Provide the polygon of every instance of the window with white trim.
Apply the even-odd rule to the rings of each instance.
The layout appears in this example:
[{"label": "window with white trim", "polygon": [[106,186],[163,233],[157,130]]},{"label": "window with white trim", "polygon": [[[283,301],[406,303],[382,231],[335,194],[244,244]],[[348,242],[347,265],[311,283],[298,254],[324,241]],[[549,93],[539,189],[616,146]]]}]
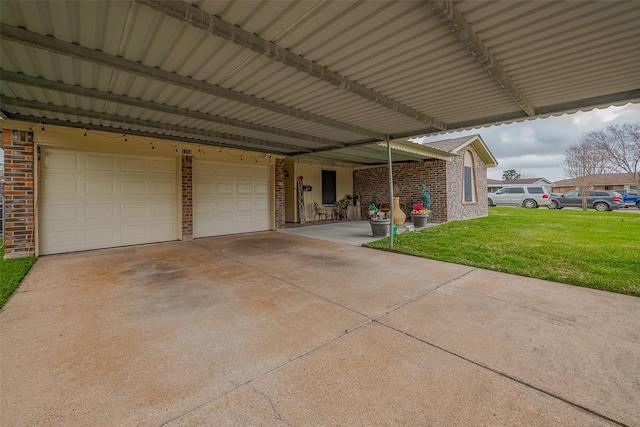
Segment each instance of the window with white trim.
[{"label": "window with white trim", "polygon": [[468,203],[476,202],[475,180],[474,173],[473,162],[473,158],[470,152],[466,151],[464,155],[464,164],[463,187],[463,202]]}]

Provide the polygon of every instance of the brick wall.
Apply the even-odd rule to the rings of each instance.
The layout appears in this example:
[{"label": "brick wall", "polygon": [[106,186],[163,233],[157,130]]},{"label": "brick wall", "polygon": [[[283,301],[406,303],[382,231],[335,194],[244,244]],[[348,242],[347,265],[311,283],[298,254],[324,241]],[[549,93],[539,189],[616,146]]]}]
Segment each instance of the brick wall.
[{"label": "brick wall", "polygon": [[474,218],[488,215],[487,190],[487,166],[470,144],[466,149],[470,152],[473,158],[473,162],[475,178],[475,192],[476,202],[470,203],[463,203],[463,196],[464,166],[464,150],[461,151],[458,156],[451,160],[447,165],[448,210],[447,217],[449,221]]},{"label": "brick wall", "polygon": [[34,149],[33,136],[24,131],[9,130],[5,129],[2,133],[5,161],[4,169],[5,221],[5,231],[6,235],[5,248],[5,259],[18,258],[34,255],[35,249],[34,185]]},{"label": "brick wall", "polygon": [[193,168],[192,161],[192,157],[183,155],[181,159],[181,181],[182,227],[182,240],[193,240],[193,178],[192,174]]},{"label": "brick wall", "polygon": [[285,225],[285,192],[284,159],[276,159],[275,163],[275,222],[276,230],[283,229]]},{"label": "brick wall", "polygon": [[[409,203],[411,199],[417,202],[421,200],[420,191],[422,183],[428,186],[432,202],[429,222],[444,222],[454,220],[473,218],[488,215],[487,196],[487,168],[484,162],[472,147],[468,146],[474,160],[476,203],[462,203],[464,152],[450,161],[438,160],[428,160],[421,162],[398,163],[393,165],[393,177],[394,185],[398,185],[400,190],[398,195],[401,203]],[[378,203],[389,203],[388,171],[386,166],[354,170],[354,192],[361,195],[363,214],[374,197]]]},{"label": "brick wall", "polygon": [[[409,203],[411,199],[417,202],[420,198],[420,189],[422,184],[426,184],[429,189],[432,201],[430,221],[435,222],[442,222],[447,221],[447,203],[446,172],[447,166],[444,160],[427,160],[422,162],[397,163],[393,165],[393,175],[394,185],[398,185],[400,189],[398,195],[401,203]],[[353,180],[354,192],[360,195],[363,213],[366,219],[366,209],[375,196],[378,203],[388,203],[390,199],[388,177],[388,170],[386,166],[354,170]]]}]

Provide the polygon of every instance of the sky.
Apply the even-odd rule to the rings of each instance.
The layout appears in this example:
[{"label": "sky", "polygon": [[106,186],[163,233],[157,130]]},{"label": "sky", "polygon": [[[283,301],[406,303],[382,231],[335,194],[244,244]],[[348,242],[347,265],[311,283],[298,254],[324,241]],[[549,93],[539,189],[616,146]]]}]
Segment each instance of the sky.
[{"label": "sky", "polygon": [[[427,137],[423,141],[435,141],[469,135],[480,134],[482,138],[498,161],[498,167],[488,169],[488,178],[501,179],[504,170],[514,169],[529,177],[541,177],[553,181],[564,179],[562,168],[564,149],[579,141],[583,134],[590,131],[604,128],[609,124],[616,124],[640,122],[640,104],[628,104],[621,107],[614,106],[604,109],[594,109],[590,111],[527,121],[519,123],[514,123]],[[3,162],[3,153],[0,149],[0,162]]]},{"label": "sky", "polygon": [[621,107],[611,107],[553,117],[522,122],[432,136],[424,138],[423,141],[428,142],[479,134],[498,161],[498,167],[488,169],[487,176],[492,179],[501,179],[504,170],[514,169],[530,177],[539,177],[554,181],[565,179],[562,169],[564,149],[578,142],[584,133],[604,128],[610,124],[616,124],[640,122],[640,104],[628,104]]}]

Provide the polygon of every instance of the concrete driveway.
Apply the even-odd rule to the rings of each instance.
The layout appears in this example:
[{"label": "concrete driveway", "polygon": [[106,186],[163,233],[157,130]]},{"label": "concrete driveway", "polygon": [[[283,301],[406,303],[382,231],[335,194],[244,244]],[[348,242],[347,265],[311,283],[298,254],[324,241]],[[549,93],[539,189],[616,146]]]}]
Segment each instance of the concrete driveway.
[{"label": "concrete driveway", "polygon": [[280,233],[260,233],[54,256],[42,257],[0,314],[0,425],[368,425],[576,425],[640,425],[640,299]]}]

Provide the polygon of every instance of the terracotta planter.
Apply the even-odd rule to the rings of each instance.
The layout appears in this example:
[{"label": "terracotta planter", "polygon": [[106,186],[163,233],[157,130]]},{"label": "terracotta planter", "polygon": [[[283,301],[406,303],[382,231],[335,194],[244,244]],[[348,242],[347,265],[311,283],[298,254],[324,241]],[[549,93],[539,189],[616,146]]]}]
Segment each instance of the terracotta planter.
[{"label": "terracotta planter", "polygon": [[385,220],[379,220],[375,221],[371,220],[369,221],[371,226],[372,232],[372,237],[385,237],[389,236],[390,230],[390,224],[391,222],[389,218]]},{"label": "terracotta planter", "polygon": [[422,214],[416,214],[412,213],[411,216],[412,221],[415,228],[422,228],[426,227],[429,214],[430,213]]},{"label": "terracotta planter", "polygon": [[394,206],[393,210],[394,218],[394,224],[399,227],[400,226],[404,223],[406,219],[406,215],[402,210],[400,207],[399,202],[400,198],[398,197],[394,197]]}]

